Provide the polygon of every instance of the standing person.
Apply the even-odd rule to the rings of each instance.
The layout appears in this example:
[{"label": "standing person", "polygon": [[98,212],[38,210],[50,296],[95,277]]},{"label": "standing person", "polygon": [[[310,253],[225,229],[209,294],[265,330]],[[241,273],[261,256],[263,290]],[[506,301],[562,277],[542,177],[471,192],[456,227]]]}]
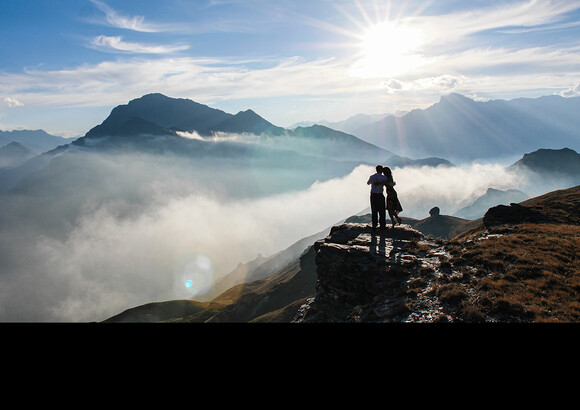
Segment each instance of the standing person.
[{"label": "standing person", "polygon": [[392,224],[393,229],[395,225],[395,217],[399,225],[401,222],[401,218],[397,215],[403,210],[398,198],[398,195],[394,188],[394,186],[396,183],[393,178],[391,169],[388,167],[383,167],[383,173],[387,180],[387,183],[385,184],[387,196],[386,203],[386,207],[390,217]]},{"label": "standing person", "polygon": [[376,165],[376,173],[370,176],[367,182],[367,185],[371,185],[370,198],[372,221],[372,229],[375,230],[379,224],[381,229],[386,229],[385,198],[383,192],[383,187],[387,182],[386,176],[382,174],[384,168],[380,165]]}]

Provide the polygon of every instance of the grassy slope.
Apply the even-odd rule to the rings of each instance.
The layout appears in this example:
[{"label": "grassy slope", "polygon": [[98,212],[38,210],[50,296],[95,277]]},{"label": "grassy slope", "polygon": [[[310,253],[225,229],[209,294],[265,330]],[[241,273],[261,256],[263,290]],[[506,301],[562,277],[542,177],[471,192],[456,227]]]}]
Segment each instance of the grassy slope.
[{"label": "grassy slope", "polygon": [[483,224],[460,235],[447,243],[447,247],[452,256],[449,262],[452,268],[451,274],[441,279],[436,290],[440,297],[447,298],[455,304],[458,312],[468,321],[493,320],[503,322],[580,322],[580,186],[565,190],[555,191],[520,203],[541,212],[550,219],[549,223],[539,223],[509,224],[485,228]]}]

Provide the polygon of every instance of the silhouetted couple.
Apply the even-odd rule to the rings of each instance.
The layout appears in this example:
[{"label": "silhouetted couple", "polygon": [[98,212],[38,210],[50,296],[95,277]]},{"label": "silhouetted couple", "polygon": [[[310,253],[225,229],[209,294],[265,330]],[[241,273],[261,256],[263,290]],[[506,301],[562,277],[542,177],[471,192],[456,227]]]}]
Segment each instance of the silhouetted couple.
[{"label": "silhouetted couple", "polygon": [[[393,179],[392,172],[389,167],[384,167],[381,165],[376,165],[376,173],[370,176],[366,184],[371,185],[371,192],[370,197],[372,220],[372,229],[375,230],[379,225],[381,229],[386,229],[386,212],[387,210],[394,228],[396,221],[401,225],[401,220],[398,214],[403,210],[399,201],[397,193],[393,187],[396,183]],[[383,192],[383,187],[385,187],[387,196],[386,201]]]}]

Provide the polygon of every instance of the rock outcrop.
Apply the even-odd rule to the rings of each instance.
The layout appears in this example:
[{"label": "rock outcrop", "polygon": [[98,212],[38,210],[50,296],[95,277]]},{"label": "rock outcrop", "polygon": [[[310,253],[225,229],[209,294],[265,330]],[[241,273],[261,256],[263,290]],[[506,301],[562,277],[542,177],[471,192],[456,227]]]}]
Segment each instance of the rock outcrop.
[{"label": "rock outcrop", "polygon": [[448,258],[440,240],[435,240],[406,225],[402,225],[373,233],[367,224],[353,223],[346,223],[332,229],[328,237],[315,243],[316,259],[318,279],[316,286],[316,296],[301,307],[293,322],[298,323],[361,322],[433,322],[454,320],[443,309],[436,295],[431,292],[430,281],[446,268],[445,262]]},{"label": "rock outcrop", "polygon": [[515,203],[511,203],[509,206],[501,205],[496,206],[489,209],[484,216],[483,221],[485,226],[488,227],[496,225],[527,223],[537,223],[548,222],[549,219],[534,209]]}]

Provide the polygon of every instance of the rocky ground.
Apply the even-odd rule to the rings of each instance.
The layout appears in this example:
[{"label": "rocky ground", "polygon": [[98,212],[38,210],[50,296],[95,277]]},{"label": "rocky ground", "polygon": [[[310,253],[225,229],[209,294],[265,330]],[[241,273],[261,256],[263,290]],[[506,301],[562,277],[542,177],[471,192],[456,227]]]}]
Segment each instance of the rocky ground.
[{"label": "rocky ground", "polygon": [[450,256],[443,246],[443,241],[428,237],[407,225],[401,225],[381,231],[372,231],[367,224],[349,223],[333,228],[329,236],[315,244],[318,271],[317,295],[302,306],[294,322],[299,323],[330,322],[452,322],[456,319],[452,311],[440,301],[432,285],[433,280],[441,276],[450,274],[449,263]]}]

